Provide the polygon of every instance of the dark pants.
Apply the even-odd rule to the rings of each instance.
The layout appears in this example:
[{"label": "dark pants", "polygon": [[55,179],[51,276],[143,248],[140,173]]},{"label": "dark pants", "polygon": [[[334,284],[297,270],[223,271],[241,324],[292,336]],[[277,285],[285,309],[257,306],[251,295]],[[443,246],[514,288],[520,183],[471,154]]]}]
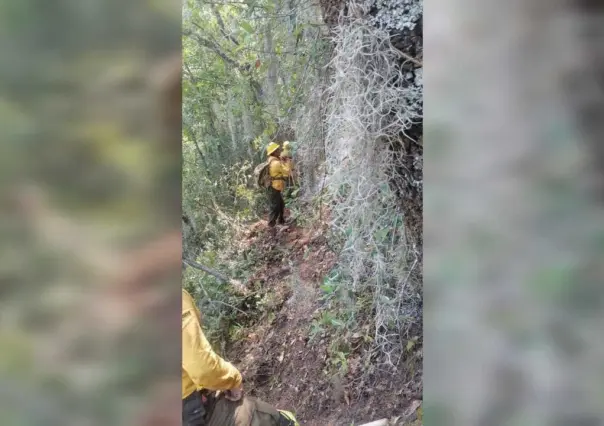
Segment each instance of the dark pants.
[{"label": "dark pants", "polygon": [[213,406],[215,401],[212,395],[204,392],[203,396],[201,392],[196,391],[182,400],[182,426],[203,426],[207,425],[208,409]]},{"label": "dark pants", "polygon": [[289,420],[273,407],[266,403],[255,398],[244,396],[240,401],[234,402],[226,400],[224,397],[217,397],[209,396],[206,400],[204,407],[205,414],[203,419],[192,419],[183,414],[183,425],[192,426],[293,426],[295,423]]},{"label": "dark pants", "polygon": [[284,216],[285,204],[283,198],[282,193],[271,186],[268,190],[269,214],[269,220],[268,224],[271,228],[277,224],[284,224]]}]

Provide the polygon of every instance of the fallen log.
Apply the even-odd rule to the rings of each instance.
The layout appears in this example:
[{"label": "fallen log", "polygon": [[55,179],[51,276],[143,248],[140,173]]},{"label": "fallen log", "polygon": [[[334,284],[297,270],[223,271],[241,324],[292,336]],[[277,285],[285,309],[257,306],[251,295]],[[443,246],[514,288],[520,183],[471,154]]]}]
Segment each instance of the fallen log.
[{"label": "fallen log", "polygon": [[359,426],[388,426],[389,422],[388,419],[383,419],[379,420],[368,423]]}]

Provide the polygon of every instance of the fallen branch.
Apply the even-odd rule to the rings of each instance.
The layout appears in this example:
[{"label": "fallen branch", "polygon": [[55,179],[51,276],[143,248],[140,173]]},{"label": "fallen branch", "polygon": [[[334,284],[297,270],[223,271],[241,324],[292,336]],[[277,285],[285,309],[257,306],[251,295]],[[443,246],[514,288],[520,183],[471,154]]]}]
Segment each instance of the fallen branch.
[{"label": "fallen branch", "polygon": [[389,422],[388,423],[388,419],[383,419],[368,423],[359,426],[388,426]]},{"label": "fallen branch", "polygon": [[199,263],[192,260],[186,259],[183,258],[183,263],[186,265],[205,272],[213,276],[223,282],[232,285],[239,293],[246,294],[247,290],[243,284],[239,281],[234,279],[229,278],[219,272]]},{"label": "fallen branch", "polygon": [[359,426],[385,426],[401,424],[407,424],[408,421],[413,421],[414,416],[416,418],[415,414],[417,410],[421,405],[422,401],[418,399],[412,402],[403,415],[395,418],[387,419],[382,419],[361,425]]},{"label": "fallen branch", "polygon": [[394,50],[398,53],[403,57],[411,62],[421,68],[423,67],[423,62],[402,51],[393,46],[391,46],[393,50]]},{"label": "fallen branch", "polygon": [[236,280],[231,280],[231,279],[221,274],[221,273],[194,261],[187,259],[183,259],[183,262],[187,265],[193,267],[193,268],[201,270],[217,278],[223,282],[230,283],[231,283]]}]

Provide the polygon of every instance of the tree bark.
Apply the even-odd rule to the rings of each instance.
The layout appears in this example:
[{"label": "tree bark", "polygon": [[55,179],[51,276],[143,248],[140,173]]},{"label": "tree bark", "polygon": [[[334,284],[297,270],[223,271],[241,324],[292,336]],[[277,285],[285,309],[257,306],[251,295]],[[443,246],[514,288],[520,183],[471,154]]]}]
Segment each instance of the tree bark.
[{"label": "tree bark", "polygon": [[272,24],[269,20],[266,25],[265,30],[265,50],[269,56],[267,82],[267,86],[269,109],[273,114],[275,118],[278,118],[280,109],[277,87],[278,83],[278,60],[274,49],[274,45]]}]

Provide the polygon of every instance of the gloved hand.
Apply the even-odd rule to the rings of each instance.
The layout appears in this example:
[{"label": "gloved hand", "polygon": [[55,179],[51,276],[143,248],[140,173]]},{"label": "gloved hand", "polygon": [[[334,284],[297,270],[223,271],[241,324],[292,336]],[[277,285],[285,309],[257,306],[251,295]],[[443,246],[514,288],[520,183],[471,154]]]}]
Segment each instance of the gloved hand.
[{"label": "gloved hand", "polygon": [[238,401],[242,398],[243,394],[243,390],[242,385],[241,387],[224,391],[224,394],[225,398],[231,401]]},{"label": "gloved hand", "polygon": [[291,147],[289,142],[287,141],[283,143],[282,155],[281,153],[282,158],[284,158],[291,159],[292,157]]}]

